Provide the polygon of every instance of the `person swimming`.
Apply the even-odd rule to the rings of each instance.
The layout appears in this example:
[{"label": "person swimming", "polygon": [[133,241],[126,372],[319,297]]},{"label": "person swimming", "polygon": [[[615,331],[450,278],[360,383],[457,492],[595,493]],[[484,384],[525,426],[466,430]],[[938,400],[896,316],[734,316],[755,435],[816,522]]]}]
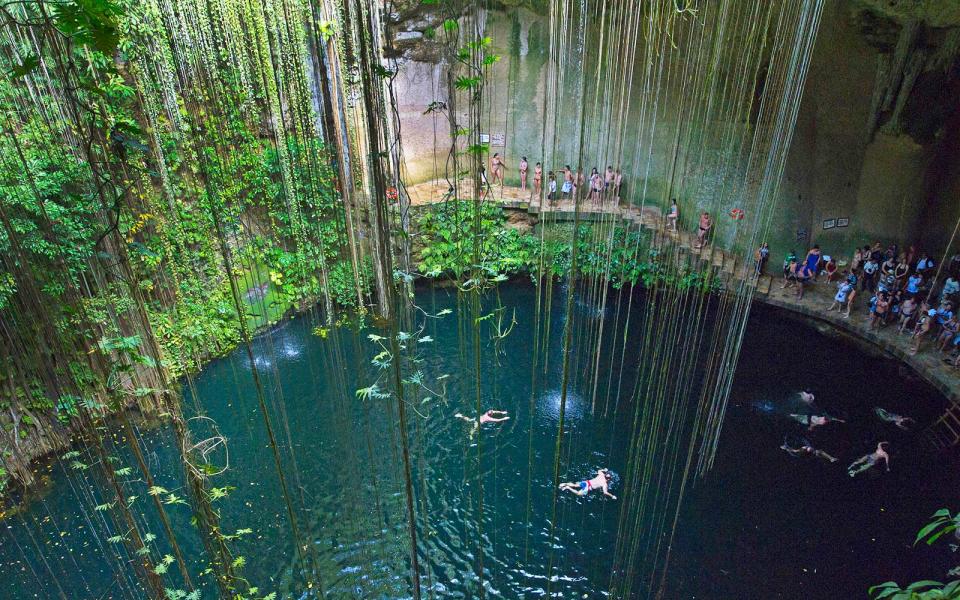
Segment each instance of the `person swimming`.
[{"label": "person swimming", "polygon": [[561,483],[558,488],[562,491],[567,491],[575,494],[579,496],[585,496],[594,490],[601,490],[603,494],[615,500],[616,496],[609,492],[609,485],[612,477],[608,469],[602,468],[597,471],[597,475],[594,478],[574,483],[570,482]]},{"label": "person swimming", "polygon": [[845,423],[844,420],[825,415],[795,414],[788,415],[803,425],[807,426],[808,430],[811,431],[817,427],[825,425],[831,422]]},{"label": "person swimming", "polygon": [[489,423],[499,423],[510,419],[507,411],[491,409],[480,415],[479,419],[466,416],[458,412],[453,416],[473,425],[471,432],[471,436],[478,430],[481,425]]},{"label": "person swimming", "polygon": [[880,460],[884,461],[887,473],[890,471],[889,456],[882,446],[889,445],[887,441],[879,442],[875,451],[860,458],[852,463],[847,469],[849,477],[854,477],[861,473],[870,469],[876,465]]},{"label": "person swimming", "polygon": [[799,392],[800,399],[803,403],[808,405],[812,405],[815,399],[814,394],[808,389]]},{"label": "person swimming", "polygon": [[885,410],[879,407],[875,407],[874,411],[878,418],[886,422],[892,423],[898,427],[909,432],[909,428],[905,422],[915,422],[914,419],[895,414]]},{"label": "person swimming", "polygon": [[827,460],[832,463],[836,463],[838,459],[821,450],[814,448],[809,441],[804,438],[793,440],[793,443],[789,440],[789,436],[785,436],[784,441],[780,448],[792,455],[796,457],[805,456],[813,456]]}]

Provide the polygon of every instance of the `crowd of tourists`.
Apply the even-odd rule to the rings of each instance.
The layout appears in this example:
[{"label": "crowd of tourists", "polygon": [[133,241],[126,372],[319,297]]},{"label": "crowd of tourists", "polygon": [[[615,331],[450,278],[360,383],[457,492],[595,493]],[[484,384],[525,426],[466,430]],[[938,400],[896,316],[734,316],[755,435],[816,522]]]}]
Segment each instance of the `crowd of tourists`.
[{"label": "crowd of tourists", "polygon": [[[524,155],[518,165],[521,191],[531,190],[533,197],[540,197],[545,189],[547,200],[554,206],[560,199],[575,199],[579,190],[587,190],[589,199],[598,206],[607,201],[618,202],[624,177],[619,168],[615,169],[609,164],[602,175],[595,166],[588,177],[579,166],[574,172],[568,164],[556,171],[551,170],[546,173],[546,188],[544,188],[544,169],[540,162],[535,163],[531,178],[529,161]],[[504,158],[498,153],[494,153],[490,160],[490,169],[492,184],[505,185],[505,170],[508,168]],[[485,170],[481,167],[481,180],[484,185],[491,183],[487,179]]]},{"label": "crowd of tourists", "polygon": [[[871,245],[856,248],[849,263],[825,254],[815,244],[802,259],[791,251],[783,260],[783,289],[795,288],[797,300],[803,300],[805,288],[820,283],[832,286],[833,300],[826,310],[836,310],[848,319],[857,305],[861,306],[870,329],[895,328],[898,335],[909,336],[911,355],[927,348],[942,353],[945,363],[960,367],[960,317],[957,312],[960,301],[960,253],[955,254],[942,266],[934,256],[913,247],[903,250],[894,244],[884,248],[879,242]],[[769,257],[769,248],[764,244],[755,255],[757,274],[762,273]]]}]

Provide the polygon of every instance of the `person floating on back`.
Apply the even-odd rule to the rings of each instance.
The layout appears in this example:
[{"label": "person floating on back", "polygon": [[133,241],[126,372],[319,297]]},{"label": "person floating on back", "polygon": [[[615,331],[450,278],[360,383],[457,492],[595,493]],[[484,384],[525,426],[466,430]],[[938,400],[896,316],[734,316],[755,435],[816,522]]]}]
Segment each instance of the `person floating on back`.
[{"label": "person floating on back", "polygon": [[850,477],[854,477],[861,473],[874,467],[880,460],[884,461],[887,473],[890,471],[889,460],[889,456],[882,446],[889,445],[887,441],[879,442],[875,451],[862,457],[850,465],[847,470]]},{"label": "person floating on back", "polygon": [[790,417],[804,425],[811,431],[817,427],[825,425],[831,422],[845,423],[844,420],[824,415],[798,414],[790,414]]},{"label": "person floating on back", "polygon": [[914,419],[895,414],[885,410],[879,407],[875,407],[875,413],[877,417],[886,422],[892,423],[898,427],[906,431],[909,431],[909,427],[906,422],[914,422]]},{"label": "person floating on back", "polygon": [[611,480],[611,476],[608,469],[604,468],[599,470],[594,478],[574,483],[570,482],[561,483],[558,488],[562,491],[567,491],[575,494],[579,496],[585,496],[594,490],[601,490],[604,495],[616,500],[616,496],[609,492],[609,484]]},{"label": "person floating on back", "polygon": [[832,463],[836,463],[838,459],[821,450],[814,448],[809,441],[804,438],[790,442],[785,436],[784,443],[779,447],[795,457],[808,456],[813,456],[827,460]]}]

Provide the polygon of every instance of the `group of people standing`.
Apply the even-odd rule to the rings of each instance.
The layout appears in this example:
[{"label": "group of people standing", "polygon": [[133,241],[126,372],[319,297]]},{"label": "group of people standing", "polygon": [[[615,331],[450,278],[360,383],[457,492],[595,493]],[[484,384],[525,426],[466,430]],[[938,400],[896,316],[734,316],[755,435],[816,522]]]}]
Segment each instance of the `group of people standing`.
[{"label": "group of people standing", "polygon": [[[569,165],[556,173],[552,170],[547,172],[546,193],[547,199],[552,205],[561,199],[575,199],[579,190],[583,190],[588,184],[589,198],[593,203],[598,205],[606,201],[618,202],[623,180],[622,171],[609,164],[602,175],[595,166],[587,179],[580,167],[574,172]],[[505,160],[499,153],[494,153],[490,160],[490,165],[493,184],[505,185],[505,171],[507,167]],[[532,176],[532,195],[540,198],[544,191],[543,183],[543,166],[538,161],[534,166]],[[530,169],[527,157],[523,156],[518,166],[520,185],[520,189],[525,191],[529,189]],[[558,191],[558,173],[562,182]]]},{"label": "group of people standing", "polygon": [[858,297],[862,295],[867,299],[869,328],[897,327],[897,334],[910,336],[910,352],[916,354],[928,340],[933,340],[933,347],[943,354],[943,361],[960,368],[960,316],[956,313],[960,302],[960,253],[954,255],[948,264],[940,266],[932,256],[913,247],[903,251],[893,244],[884,249],[879,242],[856,249],[848,265],[823,253],[815,244],[801,261],[792,251],[784,260],[782,288],[796,286],[798,299],[802,299],[805,287],[822,279],[837,286],[829,311],[836,310],[848,318]]}]

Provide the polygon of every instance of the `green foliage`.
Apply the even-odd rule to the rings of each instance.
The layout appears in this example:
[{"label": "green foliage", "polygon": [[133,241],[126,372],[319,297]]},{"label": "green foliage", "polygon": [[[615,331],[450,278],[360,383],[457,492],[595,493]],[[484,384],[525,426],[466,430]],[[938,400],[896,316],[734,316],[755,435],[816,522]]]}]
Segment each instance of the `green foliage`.
[{"label": "green foliage", "polygon": [[[947,583],[931,580],[923,580],[911,583],[903,589],[896,582],[890,581],[871,587],[868,592],[872,600],[953,600],[960,599],[960,579],[956,579]],[[942,536],[957,530],[957,525],[960,520],[960,513],[952,516],[948,508],[943,508],[934,513],[931,517],[931,521],[919,530],[914,542],[914,546],[922,542],[931,545],[938,541]],[[950,571],[949,576],[957,576],[960,566]]]}]

